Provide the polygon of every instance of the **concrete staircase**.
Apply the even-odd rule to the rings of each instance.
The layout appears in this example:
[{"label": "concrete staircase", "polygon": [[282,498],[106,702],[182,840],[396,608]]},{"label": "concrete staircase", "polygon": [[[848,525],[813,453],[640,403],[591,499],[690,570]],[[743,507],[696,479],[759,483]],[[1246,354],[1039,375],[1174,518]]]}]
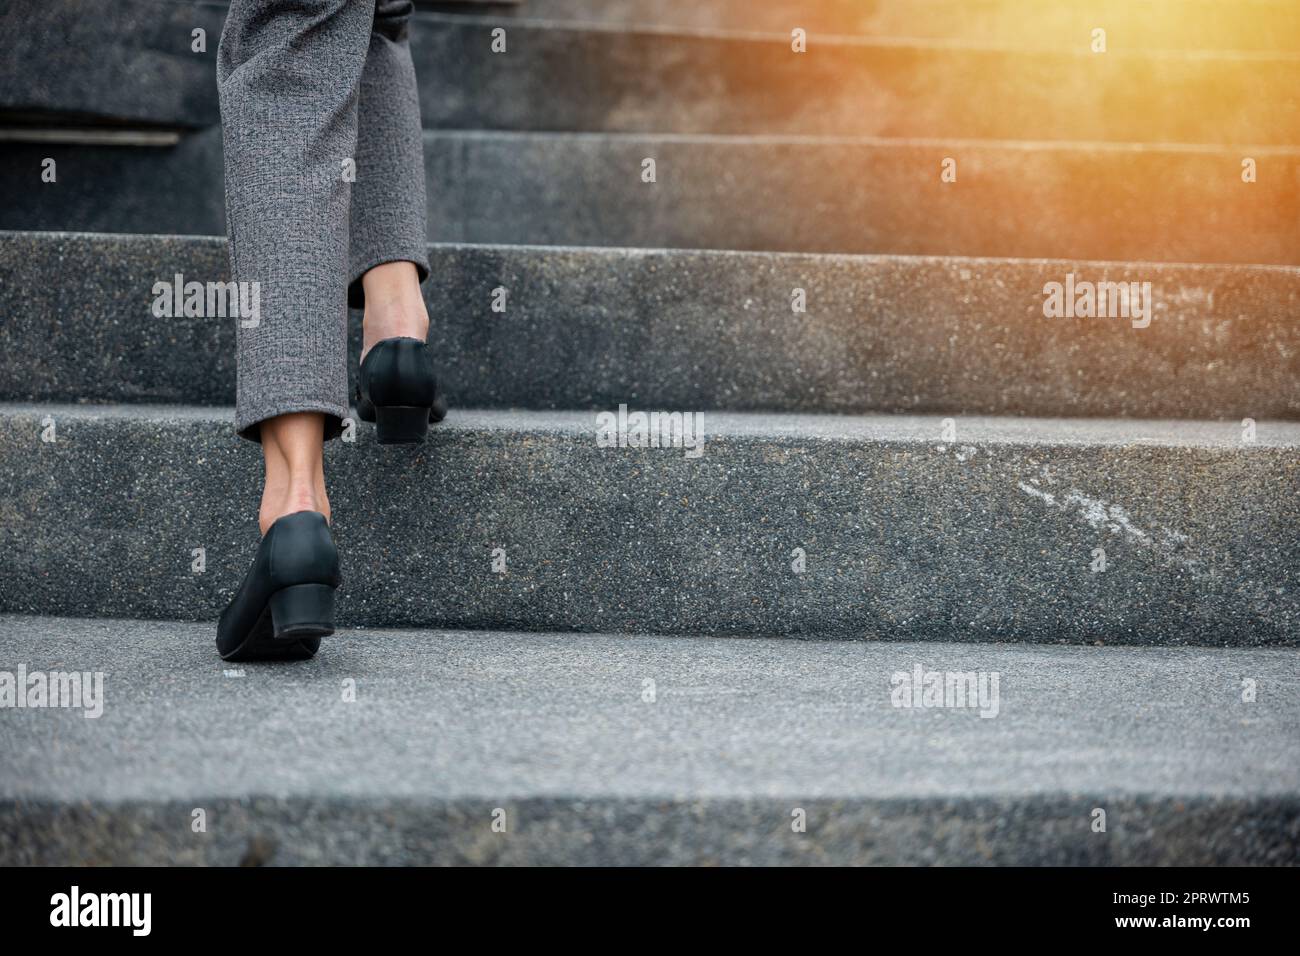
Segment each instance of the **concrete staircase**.
[{"label": "concrete staircase", "polygon": [[[0,68],[0,670],[104,672],[104,716],[48,708],[0,711],[0,863],[1296,863],[1300,837],[1300,20],[1288,3],[1096,2],[529,0],[519,5],[422,5],[413,32],[425,116],[433,274],[425,290],[452,413],[421,448],[379,448],[368,425],[329,448],[327,468],[344,575],[339,632],[308,665],[227,667],[214,655],[212,622],[252,557],[260,460],[232,431],[234,319],[154,315],[155,282],[227,280],[213,63],[224,5],[196,0],[120,0],[113,9],[68,1],[7,7],[0,27],[25,45]],[[619,408],[701,414],[699,450],[602,446],[600,413]],[[1147,284],[1147,316],[1044,318],[1045,287],[1066,281]],[[916,669],[997,676],[1000,697],[982,707],[914,707],[897,685]],[[190,53],[192,29],[207,30],[208,52]],[[791,51],[793,28],[808,30],[808,53]],[[57,161],[57,183],[40,182],[43,159]],[[506,29],[507,53],[490,52],[495,27]]]}]

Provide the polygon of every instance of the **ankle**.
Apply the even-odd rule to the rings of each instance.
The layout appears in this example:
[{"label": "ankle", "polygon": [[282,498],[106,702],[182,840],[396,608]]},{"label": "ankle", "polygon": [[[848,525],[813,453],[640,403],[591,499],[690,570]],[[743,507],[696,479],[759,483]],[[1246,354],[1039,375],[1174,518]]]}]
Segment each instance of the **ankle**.
[{"label": "ankle", "polygon": [[263,535],[279,517],[299,511],[317,511],[329,518],[329,506],[324,487],[323,447],[324,417],[320,412],[285,413],[262,422],[261,433],[265,470],[264,487],[259,514],[259,522]]},{"label": "ankle", "polygon": [[363,354],[380,341],[388,338],[407,337],[426,340],[428,330],[428,313],[420,290],[418,273],[413,263],[402,261],[382,264],[373,268],[363,276],[363,287],[365,291],[365,305],[363,323]]},{"label": "ankle", "polygon": [[409,301],[392,301],[372,304],[368,302],[365,308],[363,323],[363,354],[379,342],[390,338],[407,337],[423,341],[427,339],[429,319],[422,300]]},{"label": "ankle", "polygon": [[276,487],[269,483],[264,493],[259,511],[259,523],[262,534],[266,533],[279,518],[301,511],[312,511],[321,513],[329,520],[331,515],[329,503],[324,491],[323,483],[309,478],[308,480],[293,480],[282,486]]}]

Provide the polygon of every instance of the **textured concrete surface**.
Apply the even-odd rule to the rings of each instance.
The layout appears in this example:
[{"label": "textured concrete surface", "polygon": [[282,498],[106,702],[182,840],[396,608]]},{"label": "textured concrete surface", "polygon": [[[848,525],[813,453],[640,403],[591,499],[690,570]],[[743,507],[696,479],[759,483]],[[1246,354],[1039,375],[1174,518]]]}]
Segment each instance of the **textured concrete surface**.
[{"label": "textured concrete surface", "polygon": [[[454,406],[608,409],[626,401],[672,408],[852,412],[869,411],[1260,419],[1300,417],[1300,271],[1294,268],[753,254],[671,251],[435,246],[430,249],[434,278],[424,286],[441,380]],[[175,402],[218,405],[234,403],[234,321],[202,317],[154,318],[152,285],[181,273],[188,281],[226,281],[227,265],[224,239],[26,234],[0,234],[0,400]],[[1042,287],[1072,272],[1084,280],[1151,281],[1155,317],[1145,330],[1122,319],[1044,319]],[[508,288],[507,312],[492,313],[492,289]],[[791,313],[791,291],[806,290],[807,313]],[[355,321],[351,367],[355,374],[360,322]]]},{"label": "textured concrete surface", "polygon": [[[104,715],[90,720],[71,710],[0,710],[0,863],[233,863],[245,858],[267,863],[1295,863],[1300,842],[1300,678],[1294,650],[1083,648],[842,643],[505,633],[348,631],[334,636],[310,664],[227,667],[212,653],[210,627],[185,624],[0,617],[0,669],[103,671]],[[919,665],[928,670],[998,673],[997,717],[966,708],[897,709],[891,702],[892,675]],[[206,810],[207,833],[191,831],[193,809]],[[807,812],[807,833],[790,829],[796,807]],[[505,809],[506,833],[490,830],[495,808]],[[1091,830],[1095,808],[1106,810],[1106,833]],[[1243,678],[1255,681],[1255,702],[1242,702]]]},{"label": "textured concrete surface", "polygon": [[[842,252],[1300,264],[1300,153],[1290,149],[1235,149],[943,139],[903,140],[760,137],[460,133],[426,136],[427,179],[461,188],[429,188],[429,218],[432,238],[452,241]],[[1253,184],[1240,181],[1245,154],[1266,172]],[[639,176],[644,158],[655,158],[657,182],[644,184]],[[944,158],[955,160],[957,182],[943,183],[940,177]]]},{"label": "textured concrete surface", "polygon": [[[0,31],[8,40],[0,50],[0,111],[20,119],[63,124],[110,122],[149,126],[207,127],[219,122],[214,60],[227,9],[226,0],[112,0],[111,5],[90,0],[7,0],[0,12]],[[484,0],[458,0],[439,5],[445,12],[483,11]],[[491,13],[505,16],[519,0],[492,0]],[[196,49],[195,30],[204,30],[203,49]]]},{"label": "textured concrete surface", "polygon": [[[1070,52],[1023,51],[928,42],[821,36],[802,55],[792,51],[789,31],[763,36],[684,31],[597,29],[576,25],[428,15],[412,26],[412,49],[421,86],[421,106],[427,127],[463,129],[848,134],[899,137],[1012,138],[1239,144],[1300,144],[1300,59],[1292,54],[1154,54],[1130,48],[1094,54],[1085,33]],[[500,25],[508,26],[507,53],[491,53],[491,30]]]},{"label": "textured concrete surface", "polygon": [[[925,416],[849,417],[703,413],[703,455],[689,459],[684,448],[599,448],[595,413],[453,412],[422,447],[377,447],[370,426],[359,426],[354,443],[331,443],[326,464],[345,584],[339,603],[342,624],[901,639],[1236,645],[1294,644],[1300,631],[1300,425],[1262,422],[1248,445],[1238,423],[958,418],[949,441],[942,418]],[[229,410],[147,406],[10,406],[0,411],[0,609],[18,612],[211,620],[227,601],[252,557],[261,466],[257,447],[232,436]],[[205,568],[193,570],[197,548],[204,548]]]},{"label": "textured concrete surface", "polygon": [[[428,132],[425,141],[430,238],[437,241],[944,255],[1057,257],[1123,260],[1300,264],[1300,151],[1292,149],[1200,147],[792,137],[531,134]],[[0,228],[224,235],[219,131],[209,130],[172,147],[141,148],[13,143],[5,146],[10,161],[0,165]],[[41,161],[48,156],[59,162],[59,184],[40,184]],[[1243,155],[1255,159],[1258,181],[1247,185],[1240,180]],[[957,182],[939,181],[944,158],[957,161]],[[643,159],[655,158],[657,182],[641,182]]]},{"label": "textured concrete surface", "polygon": [[[112,4],[79,0],[6,0],[0,12],[0,34],[7,38],[0,50],[0,108],[7,113],[57,119],[62,123],[114,121],[136,125],[203,126],[219,122],[215,58],[226,10],[225,4],[206,2],[160,3],[155,0],[113,0]],[[204,29],[205,50],[196,52],[193,30]]]},{"label": "textured concrete surface", "polygon": [[[415,23],[412,42],[426,125],[439,128],[925,136],[1278,144],[1300,144],[1300,104],[1292,94],[1300,82],[1300,61],[1291,56],[1092,54],[1081,43],[1078,52],[1063,54],[822,38],[804,54],[792,53],[789,32],[762,38],[701,32],[626,31],[515,24],[502,20],[428,16]],[[509,53],[490,53],[491,28],[509,23]]]},{"label": "textured concrete surface", "polygon": [[[1028,49],[1076,50],[1090,42],[1092,30],[1101,24],[1107,29],[1108,49],[1147,52],[1154,50],[1235,50],[1294,51],[1300,48],[1300,12],[1291,4],[1277,0],[1148,0],[1136,4],[1131,0],[989,0],[817,0],[647,0],[529,0],[510,11],[493,11],[494,16],[509,12],[521,18],[626,27],[772,32],[786,34],[798,26],[813,34],[844,34],[899,38],[924,38]],[[450,11],[453,7],[420,2],[422,6]]]},{"label": "textured concrete surface", "polygon": [[[1086,34],[1069,53],[968,47],[936,42],[818,36],[803,55],[792,52],[787,30],[775,35],[618,29],[424,13],[412,23],[412,44],[426,125],[439,128],[746,133],[796,133],[1273,144],[1300,144],[1300,60],[1288,54],[1154,54],[1121,45],[1101,55],[1090,52]],[[24,41],[1,67],[8,109],[197,127],[218,123],[212,65],[222,6],[177,7],[135,3],[109,8],[64,1],[55,3],[19,2],[2,28]],[[207,24],[207,53],[189,53],[191,29]],[[507,53],[492,53],[492,31],[503,24],[508,28]],[[52,69],[30,70],[32,62],[52,63]]]},{"label": "textured concrete surface", "polygon": [[[5,159],[0,165],[0,228],[9,230],[35,227],[111,233],[172,233],[186,235],[225,235],[221,129],[217,127],[184,135],[175,146],[147,146],[13,141],[0,143]],[[58,178],[54,184],[41,182],[44,159],[54,159]]]},{"label": "textured concrete surface", "polygon": [[[174,405],[0,405],[0,612],[93,615],[94,620],[0,615],[0,670],[86,670],[106,675],[104,714],[0,707],[0,863],[727,863],[1294,864],[1300,861],[1300,504],[1300,426],[1269,420],[1297,416],[1296,268],[1144,264],[1140,261],[1300,264],[1298,11],[1285,4],[1140,3],[929,3],[533,0],[515,14],[420,15],[414,30],[425,122],[431,238],[457,241],[1057,258],[1052,261],[439,246],[427,294],[454,413],[421,448],[377,448],[370,426],[329,450],[328,471],[344,571],[339,632],[312,663],[229,667],[215,657],[212,625],[254,552],[259,452],[229,433],[231,394],[231,320],[156,318],[147,312],[157,280],[225,278],[224,243],[183,237],[0,236],[0,400],[181,403]],[[3,142],[0,226],[215,235],[223,230],[214,65],[222,2],[21,3],[0,11],[0,109],[7,125],[191,128],[174,148]],[[1081,277],[1152,282],[1154,325],[1041,318],[1042,283]],[[597,447],[594,412],[618,405],[703,413],[704,454]],[[998,673],[997,711],[891,707],[890,675],[913,668]],[[884,418],[714,410],[941,412]],[[982,418],[1023,413],[1139,416],[1133,421]],[[791,25],[812,31],[808,54],[789,51]],[[1087,53],[1088,31],[1107,27],[1109,53]],[[561,412],[462,411],[467,406],[587,409]],[[508,26],[509,53],[489,52],[495,25]],[[487,309],[496,286],[510,289],[506,314]],[[808,314],[788,311],[794,287],[808,290]],[[39,183],[44,157],[58,159],[58,183]],[[959,181],[940,183],[939,161],[951,155]],[[1259,182],[1240,182],[1244,156],[1258,162]],[[643,158],[656,158],[658,182],[639,181]],[[207,52],[189,49],[196,26],[207,29]]]}]

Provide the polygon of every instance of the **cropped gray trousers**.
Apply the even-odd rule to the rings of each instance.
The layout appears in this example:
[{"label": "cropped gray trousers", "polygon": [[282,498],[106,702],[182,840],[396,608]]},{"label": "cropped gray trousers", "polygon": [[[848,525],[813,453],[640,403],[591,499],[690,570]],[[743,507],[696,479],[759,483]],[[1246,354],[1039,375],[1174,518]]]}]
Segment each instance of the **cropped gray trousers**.
[{"label": "cropped gray trousers", "polygon": [[405,260],[415,264],[422,282],[428,275],[424,174],[418,90],[407,37],[411,0],[231,0],[218,51],[217,71],[223,132],[225,193],[232,280],[257,284],[260,308],[257,319],[238,322],[236,430],[243,436],[258,442],[261,422],[284,413],[312,411],[326,414],[326,439],[337,436],[348,413],[347,337],[348,306],[362,307],[361,275],[377,264]]}]

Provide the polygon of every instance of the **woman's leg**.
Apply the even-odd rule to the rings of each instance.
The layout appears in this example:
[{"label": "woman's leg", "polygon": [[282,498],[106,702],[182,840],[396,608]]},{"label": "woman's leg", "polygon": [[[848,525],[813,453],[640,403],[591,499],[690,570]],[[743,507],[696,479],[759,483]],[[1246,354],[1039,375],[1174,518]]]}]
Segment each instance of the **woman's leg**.
[{"label": "woman's leg", "polygon": [[378,342],[388,338],[408,337],[426,340],[428,330],[428,315],[420,289],[420,279],[416,266],[411,261],[393,261],[374,266],[361,276],[365,296],[362,355]]},{"label": "woman's leg", "polygon": [[382,339],[398,337],[427,338],[428,316],[418,284],[428,275],[426,209],[422,135],[417,83],[409,46],[408,25],[413,6],[410,0],[379,0],[361,82],[356,182],[353,189],[348,297],[354,307],[364,305],[363,353]]},{"label": "woman's leg", "polygon": [[318,413],[292,413],[274,417],[263,422],[261,428],[261,441],[265,463],[264,489],[259,515],[260,530],[264,535],[278,518],[299,511],[317,511],[330,518],[330,508],[325,489],[323,465],[324,416]]},{"label": "woman's leg", "polygon": [[375,12],[375,4],[356,0],[231,0],[218,55],[218,78],[223,127],[226,199],[233,279],[259,285],[261,320],[254,328],[239,327],[236,426],[240,434],[263,444],[267,481],[259,516],[264,531],[280,516],[301,510],[328,512],[321,462],[322,442],[337,435],[348,412],[346,343],[351,191],[350,164],[357,149],[357,108]]}]

